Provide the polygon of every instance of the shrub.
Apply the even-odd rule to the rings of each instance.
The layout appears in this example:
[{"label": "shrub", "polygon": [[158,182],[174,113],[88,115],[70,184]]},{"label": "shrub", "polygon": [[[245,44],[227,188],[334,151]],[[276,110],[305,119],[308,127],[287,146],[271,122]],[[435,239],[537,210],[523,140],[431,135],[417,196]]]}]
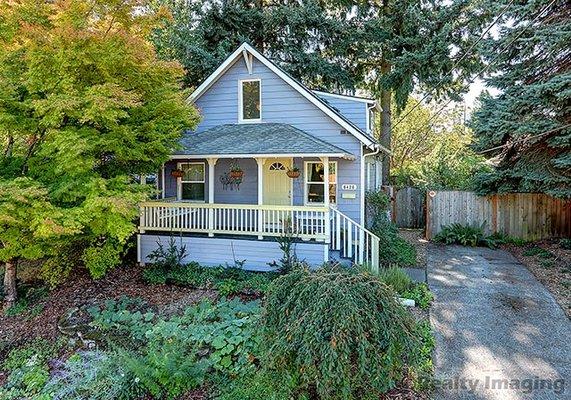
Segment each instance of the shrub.
[{"label": "shrub", "polygon": [[413,317],[394,299],[394,292],[373,275],[334,267],[325,268],[312,272],[307,269],[300,269],[276,279],[268,292],[265,319],[265,342],[268,347],[268,366],[299,381],[299,390],[317,394],[320,398],[335,399],[378,398],[379,394],[391,388],[402,378],[406,362],[415,365],[419,343],[414,334],[415,324]]},{"label": "shrub", "polygon": [[387,285],[393,288],[396,292],[400,294],[404,292],[409,289],[412,285],[412,280],[402,269],[395,267],[381,269],[379,273],[379,278]]},{"label": "shrub", "polygon": [[397,226],[389,221],[386,216],[382,215],[377,217],[370,230],[380,239],[379,250],[380,262],[384,265],[397,265],[401,267],[416,265],[416,250],[413,246],[400,236]]},{"label": "shrub", "polygon": [[54,374],[42,392],[52,395],[55,400],[63,399],[76,400],[88,399],[97,400],[124,400],[143,397],[144,393],[138,379],[121,365],[121,362],[115,353],[98,351],[88,351],[74,354],[67,361],[56,364]]},{"label": "shrub", "polygon": [[217,382],[220,388],[220,393],[216,398],[219,400],[280,400],[289,400],[293,398],[292,393],[294,390],[294,384],[291,380],[285,379],[283,375],[270,371],[262,370],[255,373],[241,376],[234,380],[230,381],[226,379]]},{"label": "shrub", "polygon": [[216,288],[222,296],[226,296],[239,293],[248,294],[257,294],[264,293],[272,280],[277,275],[273,273],[264,273],[247,271],[240,268],[232,267],[202,267],[198,263],[192,262],[186,265],[174,267],[170,269],[158,268],[154,266],[148,268],[143,271],[143,277],[148,283],[155,284],[163,284],[167,283],[203,289]]},{"label": "shrub", "polygon": [[571,238],[564,238],[560,240],[559,245],[562,249],[571,250]]},{"label": "shrub", "polygon": [[457,223],[456,223],[443,227],[441,231],[434,238],[435,241],[447,244],[459,244],[465,246],[469,246],[473,247],[478,246],[484,246],[492,248],[497,247],[497,240],[495,240],[493,236],[485,236],[484,231],[484,223],[480,226],[474,226],[464,225]]},{"label": "shrub", "polygon": [[180,246],[177,246],[174,237],[170,236],[167,249],[164,247],[160,239],[157,242],[157,249],[150,253],[147,257],[149,261],[156,269],[170,270],[181,266],[183,261],[187,254],[186,246],[182,244],[182,239]]}]

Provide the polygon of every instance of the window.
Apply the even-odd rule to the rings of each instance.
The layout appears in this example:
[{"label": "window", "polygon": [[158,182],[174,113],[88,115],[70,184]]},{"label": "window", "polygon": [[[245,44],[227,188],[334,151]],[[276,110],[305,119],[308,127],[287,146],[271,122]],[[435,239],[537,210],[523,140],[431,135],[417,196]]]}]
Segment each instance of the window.
[{"label": "window", "polygon": [[250,122],[261,121],[261,81],[258,79],[254,80],[244,80],[239,82],[239,120],[241,121]]},{"label": "window", "polygon": [[281,163],[279,162],[275,162],[271,164],[269,168],[270,171],[284,171],[286,170],[285,166]]},{"label": "window", "polygon": [[[306,203],[324,203],[325,184],[323,175],[324,169],[323,163],[319,162],[306,162],[305,169]],[[328,191],[330,203],[336,203],[337,193],[337,178],[336,176],[337,162],[329,162],[329,186]]]},{"label": "window", "polygon": [[182,200],[197,201],[205,201],[205,163],[201,162],[197,163],[183,163],[179,164],[179,168],[183,171],[183,175],[180,179],[179,194],[179,198]]}]

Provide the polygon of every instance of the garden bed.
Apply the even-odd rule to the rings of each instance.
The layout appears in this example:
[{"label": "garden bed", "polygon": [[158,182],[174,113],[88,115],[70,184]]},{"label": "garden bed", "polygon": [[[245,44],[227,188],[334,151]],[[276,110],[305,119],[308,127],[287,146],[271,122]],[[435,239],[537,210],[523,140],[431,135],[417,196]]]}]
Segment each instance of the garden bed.
[{"label": "garden bed", "polygon": [[567,249],[562,246],[563,241],[556,239],[533,242],[520,246],[513,244],[502,245],[502,248],[508,251],[512,254],[533,273],[536,278],[551,292],[569,318],[571,318],[571,249]]},{"label": "garden bed", "polygon": [[[196,357],[196,361],[209,359],[208,379],[171,398],[180,399],[203,399],[212,398],[229,399],[238,394],[245,399],[252,398],[241,394],[240,388],[256,387],[256,396],[261,393],[272,393],[272,376],[259,378],[255,371],[259,368],[258,351],[253,345],[259,340],[239,342],[237,338],[261,337],[256,324],[266,306],[255,300],[263,295],[272,276],[233,270],[207,269],[195,265],[186,268],[193,273],[184,273],[184,267],[172,270],[167,275],[151,268],[122,267],[110,272],[105,278],[94,281],[85,273],[77,272],[61,287],[50,292],[36,288],[28,293],[36,293],[19,309],[8,316],[0,316],[1,365],[8,354],[14,359],[12,349],[23,348],[24,356],[19,356],[23,379],[14,390],[14,379],[11,370],[0,372],[0,388],[0,397],[7,393],[10,400],[18,398],[21,388],[49,386],[58,375],[66,378],[57,386],[60,394],[65,387],[82,387],[76,382],[87,379],[85,370],[96,364],[95,374],[104,372],[102,385],[125,387],[120,378],[113,378],[117,365],[123,362],[139,363],[141,367],[157,361],[156,356],[169,351],[167,339],[172,325],[184,333],[173,338],[181,343],[171,349],[177,354],[176,348],[187,349],[200,346],[181,358]],[[420,399],[429,397],[425,389],[414,386],[412,377],[405,374],[396,387],[378,398],[387,399]],[[430,369],[431,335],[430,328],[425,319],[429,298],[422,309],[408,309],[420,323],[418,333],[422,339],[423,372]],[[202,339],[189,343],[184,338],[203,335],[205,331],[226,330],[227,323],[242,330],[241,334],[219,335],[223,340],[219,343],[208,334]],[[226,364],[224,354],[212,361],[209,357],[231,345],[236,347],[231,364]],[[226,310],[220,293],[227,293],[236,303]],[[412,285],[409,290],[420,299],[427,297],[420,286]],[[152,366],[170,381],[171,372],[163,370],[167,365],[159,364]],[[246,374],[247,383],[239,380],[232,384],[238,371],[251,371]],[[65,331],[62,326],[80,326],[78,330]],[[29,355],[37,353],[41,356],[30,364]],[[126,352],[116,354],[114,349],[118,346]],[[97,390],[92,382],[87,386],[90,391]],[[111,348],[106,344],[110,340],[117,340]],[[113,357],[110,362],[101,361],[102,357]],[[277,393],[275,399],[287,398],[281,393]],[[162,376],[152,376],[157,382],[161,382]],[[62,316],[71,323],[62,325]],[[219,312],[220,317],[207,316]],[[153,399],[147,393],[142,398]],[[309,381],[309,393],[313,390]]]}]

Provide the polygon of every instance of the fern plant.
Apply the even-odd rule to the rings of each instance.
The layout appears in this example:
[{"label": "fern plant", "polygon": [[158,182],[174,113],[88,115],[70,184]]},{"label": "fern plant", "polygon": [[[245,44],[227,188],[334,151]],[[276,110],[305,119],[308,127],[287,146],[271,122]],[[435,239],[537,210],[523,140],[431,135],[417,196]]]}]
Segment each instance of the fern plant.
[{"label": "fern plant", "polygon": [[493,247],[493,243],[484,235],[484,224],[477,226],[464,225],[457,223],[449,225],[445,226],[434,238],[435,241],[447,244],[460,244],[464,246],[469,246],[474,247],[480,245],[491,247]]}]

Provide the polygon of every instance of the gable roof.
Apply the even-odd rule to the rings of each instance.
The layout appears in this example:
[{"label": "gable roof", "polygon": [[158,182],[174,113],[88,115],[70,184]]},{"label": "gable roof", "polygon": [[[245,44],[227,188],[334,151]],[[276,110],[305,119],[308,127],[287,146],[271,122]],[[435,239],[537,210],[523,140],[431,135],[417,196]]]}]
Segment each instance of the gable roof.
[{"label": "gable roof", "polygon": [[174,156],[193,156],[197,157],[214,156],[218,157],[244,155],[277,155],[300,156],[328,156],[348,158],[352,158],[350,153],[342,149],[288,124],[278,123],[262,123],[258,124],[228,124],[220,125],[199,133],[193,132],[185,134],[181,141],[182,149],[174,152]]},{"label": "gable roof", "polygon": [[254,57],[278,76],[304,97],[351,134],[367,146],[374,149],[380,149],[390,154],[390,151],[376,142],[377,141],[361,129],[322,99],[316,94],[298,81],[247,43],[243,43],[189,96],[188,101],[193,103],[209,89],[240,57],[244,56],[248,65],[252,60],[248,61],[248,57]]}]

